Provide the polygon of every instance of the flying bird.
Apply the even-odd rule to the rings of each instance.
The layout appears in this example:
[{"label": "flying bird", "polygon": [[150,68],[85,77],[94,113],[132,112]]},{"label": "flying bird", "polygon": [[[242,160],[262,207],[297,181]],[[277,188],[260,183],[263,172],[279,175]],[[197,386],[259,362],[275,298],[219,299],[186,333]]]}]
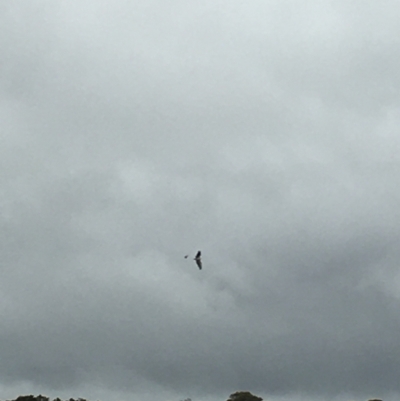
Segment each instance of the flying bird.
[{"label": "flying bird", "polygon": [[187,259],[189,255],[185,255],[184,258]]},{"label": "flying bird", "polygon": [[194,259],[196,262],[196,263],[200,270],[202,269],[201,253],[201,251],[198,251]]}]

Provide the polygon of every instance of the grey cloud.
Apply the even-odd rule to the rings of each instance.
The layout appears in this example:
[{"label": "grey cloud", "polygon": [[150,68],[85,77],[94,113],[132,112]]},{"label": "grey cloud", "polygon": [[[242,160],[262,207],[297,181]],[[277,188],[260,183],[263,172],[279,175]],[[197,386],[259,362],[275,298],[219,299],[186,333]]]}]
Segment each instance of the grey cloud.
[{"label": "grey cloud", "polygon": [[[182,2],[61,2],[16,1],[11,4],[0,2],[2,13],[0,34],[3,58],[0,81],[1,151],[0,227],[1,271],[0,384],[4,394],[15,399],[13,392],[39,392],[62,397],[168,399],[222,399],[237,390],[247,389],[268,399],[325,399],[381,397],[388,401],[398,399],[398,272],[398,105],[397,30],[395,1],[378,7],[372,2],[307,3],[303,8],[289,2],[255,2],[251,4],[207,2],[195,6]],[[200,273],[192,260],[182,256],[202,250],[204,268]]]}]

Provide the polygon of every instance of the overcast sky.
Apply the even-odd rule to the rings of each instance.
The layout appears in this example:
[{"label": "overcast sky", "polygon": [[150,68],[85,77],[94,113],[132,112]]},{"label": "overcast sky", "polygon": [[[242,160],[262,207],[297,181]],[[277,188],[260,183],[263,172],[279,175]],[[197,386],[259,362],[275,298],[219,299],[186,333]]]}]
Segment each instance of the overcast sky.
[{"label": "overcast sky", "polygon": [[[224,401],[236,390],[248,390],[269,401],[399,399],[400,395],[400,91],[400,4],[394,0],[250,0],[172,0],[0,0],[0,270],[0,399],[31,393],[63,398],[82,397],[92,400],[176,401],[190,397],[194,401]],[[199,271],[192,258],[199,249],[203,254],[203,271]]]}]

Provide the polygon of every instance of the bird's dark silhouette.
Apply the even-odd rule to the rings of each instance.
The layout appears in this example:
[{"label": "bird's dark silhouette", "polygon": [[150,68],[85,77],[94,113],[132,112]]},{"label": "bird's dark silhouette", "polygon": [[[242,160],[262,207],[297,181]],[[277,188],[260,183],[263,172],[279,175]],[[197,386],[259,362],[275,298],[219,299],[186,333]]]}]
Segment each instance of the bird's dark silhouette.
[{"label": "bird's dark silhouette", "polygon": [[196,263],[200,270],[202,270],[201,252],[202,251],[198,251],[194,259],[196,262]]}]

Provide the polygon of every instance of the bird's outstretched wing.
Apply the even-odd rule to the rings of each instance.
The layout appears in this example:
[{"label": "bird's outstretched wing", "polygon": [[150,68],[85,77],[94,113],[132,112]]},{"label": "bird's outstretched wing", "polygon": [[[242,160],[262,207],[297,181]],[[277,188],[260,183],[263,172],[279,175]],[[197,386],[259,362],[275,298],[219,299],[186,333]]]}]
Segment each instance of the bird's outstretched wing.
[{"label": "bird's outstretched wing", "polygon": [[202,262],[200,258],[196,259],[195,258],[196,263],[200,270],[202,269]]},{"label": "bird's outstretched wing", "polygon": [[199,250],[196,255],[195,258],[196,259],[201,258],[201,251]]}]

